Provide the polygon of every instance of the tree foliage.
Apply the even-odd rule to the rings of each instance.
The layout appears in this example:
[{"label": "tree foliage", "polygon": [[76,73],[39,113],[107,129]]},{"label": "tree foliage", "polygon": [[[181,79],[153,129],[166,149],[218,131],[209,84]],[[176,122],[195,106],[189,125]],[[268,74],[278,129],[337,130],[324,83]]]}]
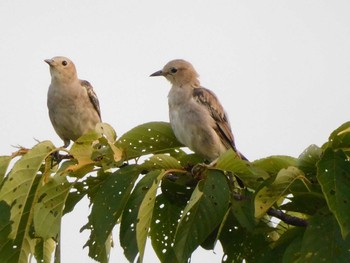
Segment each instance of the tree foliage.
[{"label": "tree foliage", "polygon": [[[219,241],[223,248],[222,262],[350,262],[350,158],[350,122],[344,124],[334,131],[322,148],[312,144],[297,158],[286,156],[271,156],[251,162],[243,161],[231,150],[222,155],[213,166],[206,164],[202,158],[194,154],[188,154],[181,149],[182,145],[176,140],[168,123],[152,122],[136,127],[117,139],[115,131],[107,124],[98,124],[96,129],[79,138],[69,150],[55,147],[50,141],[40,142],[31,149],[21,149],[10,156],[0,156],[0,262],[27,262],[30,257],[35,257],[38,262],[60,262],[59,244],[62,217],[73,210],[76,204],[85,196],[89,198],[91,205],[91,212],[82,230],[91,233],[85,245],[88,249],[89,256],[99,262],[108,262],[112,243],[112,229],[120,223],[119,239],[126,258],[131,262],[142,262],[148,238],[160,262],[186,263],[199,246],[212,250]],[[244,187],[238,185],[237,180],[243,181]]]}]

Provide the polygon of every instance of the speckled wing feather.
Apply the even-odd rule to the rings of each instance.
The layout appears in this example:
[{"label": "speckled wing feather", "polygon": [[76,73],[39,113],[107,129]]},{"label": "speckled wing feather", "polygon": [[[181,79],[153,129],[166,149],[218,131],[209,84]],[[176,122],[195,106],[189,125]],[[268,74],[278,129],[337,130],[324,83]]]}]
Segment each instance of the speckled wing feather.
[{"label": "speckled wing feather", "polygon": [[89,98],[93,106],[97,112],[101,121],[101,115],[99,101],[97,96],[93,89],[92,85],[87,81],[85,80],[80,80],[81,85],[86,88]]},{"label": "speckled wing feather", "polygon": [[216,127],[213,127],[216,131],[220,138],[222,142],[228,149],[232,147],[237,153],[237,150],[235,146],[234,139],[229,122],[228,121],[226,114],[222,106],[214,93],[206,88],[201,87],[193,89],[193,96],[196,101],[200,104],[207,108],[211,116],[216,122]]}]

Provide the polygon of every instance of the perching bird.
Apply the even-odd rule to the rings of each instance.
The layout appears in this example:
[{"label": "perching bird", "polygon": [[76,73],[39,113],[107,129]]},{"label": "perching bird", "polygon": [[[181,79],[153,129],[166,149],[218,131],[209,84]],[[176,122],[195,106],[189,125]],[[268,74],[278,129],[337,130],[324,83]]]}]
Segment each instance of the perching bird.
[{"label": "perching bird", "polygon": [[192,64],[184,60],[179,59],[168,62],[163,69],[152,74],[149,76],[164,76],[172,85],[168,97],[170,123],[176,137],[180,142],[198,154],[212,162],[231,147],[243,160],[247,160],[236,148],[233,135],[231,129],[227,116],[222,106],[216,96],[213,92],[201,86],[198,77],[199,77]]},{"label": "perching bird", "polygon": [[48,91],[47,104],[49,112],[49,117],[56,132],[64,142],[64,148],[68,147],[70,143],[70,140],[74,141],[88,131],[94,129],[97,123],[101,122],[101,118],[99,102],[91,84],[87,81],[78,79],[76,69],[74,64],[69,58],[57,56],[51,59],[43,60],[50,65],[51,83]]}]

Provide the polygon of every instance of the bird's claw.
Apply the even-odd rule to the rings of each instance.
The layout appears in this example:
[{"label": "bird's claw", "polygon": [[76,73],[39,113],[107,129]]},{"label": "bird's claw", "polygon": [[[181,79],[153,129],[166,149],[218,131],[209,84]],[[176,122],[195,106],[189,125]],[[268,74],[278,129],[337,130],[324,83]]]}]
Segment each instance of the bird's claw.
[{"label": "bird's claw", "polygon": [[206,170],[208,169],[208,165],[203,163],[199,163],[194,166],[193,167],[191,171],[192,174],[195,179],[199,180],[203,179],[203,175]]}]

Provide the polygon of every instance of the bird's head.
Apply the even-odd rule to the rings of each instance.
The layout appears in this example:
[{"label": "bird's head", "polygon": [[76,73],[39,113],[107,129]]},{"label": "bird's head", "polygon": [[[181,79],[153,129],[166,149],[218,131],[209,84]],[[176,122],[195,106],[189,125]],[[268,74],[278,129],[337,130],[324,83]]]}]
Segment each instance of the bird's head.
[{"label": "bird's head", "polygon": [[75,66],[73,62],[69,59],[65,57],[61,56],[56,56],[51,59],[47,59],[43,60],[50,66],[50,72],[53,79],[57,79],[62,81],[66,80],[67,81],[77,78],[77,74]]},{"label": "bird's head", "polygon": [[157,71],[150,75],[151,77],[156,76],[163,76],[168,80],[174,85],[179,86],[189,85],[194,87],[198,87],[199,85],[198,75],[191,63],[181,59],[177,59],[169,62],[164,66],[162,70]]}]

